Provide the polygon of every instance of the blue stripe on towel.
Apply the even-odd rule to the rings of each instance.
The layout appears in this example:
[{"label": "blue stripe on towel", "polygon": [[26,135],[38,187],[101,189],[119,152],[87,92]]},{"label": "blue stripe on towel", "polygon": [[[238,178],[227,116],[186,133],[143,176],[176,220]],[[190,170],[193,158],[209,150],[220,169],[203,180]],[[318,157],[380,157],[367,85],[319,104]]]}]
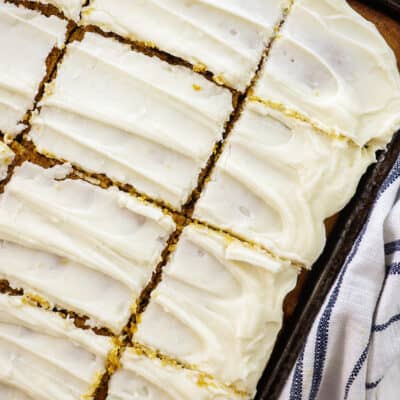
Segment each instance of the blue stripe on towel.
[{"label": "blue stripe on towel", "polygon": [[344,399],[347,400],[352,385],[362,368],[364,364],[367,359],[367,357],[369,349],[369,344],[371,343],[368,343],[357,361],[346,384],[345,389]]},{"label": "blue stripe on towel", "polygon": [[375,389],[380,383],[382,381],[383,377],[381,377],[381,378],[374,382],[367,382],[366,385],[366,389],[369,390]]},{"label": "blue stripe on towel", "polygon": [[[366,347],[357,361],[347,382],[345,389],[345,395],[344,399],[347,400],[349,392],[352,385],[359,373],[361,369],[367,358],[369,347],[371,340],[372,335],[376,332],[379,332],[384,330],[393,323],[400,320],[400,313],[390,319],[387,323],[379,325],[372,325],[370,338]],[[374,315],[375,317],[384,289],[385,285],[389,275],[395,275],[400,273],[400,263],[393,263],[387,267],[386,277],[383,281],[377,301],[375,306]]]},{"label": "blue stripe on towel", "polygon": [[301,400],[303,396],[302,397],[303,387],[303,367],[304,353],[305,349],[304,346],[297,360],[295,367],[294,374],[290,391],[290,400]]},{"label": "blue stripe on towel", "polygon": [[400,262],[396,262],[398,263],[393,263],[387,266],[387,274],[390,275],[400,275]]},{"label": "blue stripe on towel", "polygon": [[400,321],[400,314],[399,314],[392,316],[388,321],[382,324],[377,324],[372,327],[373,332],[381,332],[385,330],[394,323]]},{"label": "blue stripe on towel", "polygon": [[400,240],[395,240],[397,241],[390,242],[386,244],[385,245],[385,253],[386,255],[390,255],[398,251],[400,251]]}]

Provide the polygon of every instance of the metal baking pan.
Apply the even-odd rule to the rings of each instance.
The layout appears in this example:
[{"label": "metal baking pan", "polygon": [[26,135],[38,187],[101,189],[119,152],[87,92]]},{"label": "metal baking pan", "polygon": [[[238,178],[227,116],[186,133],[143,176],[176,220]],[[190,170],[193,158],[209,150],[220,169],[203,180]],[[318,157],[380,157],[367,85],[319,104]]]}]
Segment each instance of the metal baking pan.
[{"label": "metal baking pan", "polygon": [[[360,182],[356,194],[344,210],[334,220],[333,227],[328,237],[327,244],[323,253],[313,267],[312,271],[302,273],[296,290],[285,301],[285,321],[271,357],[259,383],[256,400],[274,400],[278,398],[281,392],[314,321],[347,256],[367,217],[380,186],[390,171],[400,153],[400,130],[388,146],[386,151],[378,153],[378,162],[370,167]],[[400,66],[400,0],[372,0],[362,2],[356,1],[348,2],[361,14],[376,25],[395,52]]]},{"label": "metal baking pan", "polygon": [[398,17],[396,18],[400,18],[400,0],[364,0],[364,2],[373,7],[384,11],[388,13],[393,13],[392,15]]}]

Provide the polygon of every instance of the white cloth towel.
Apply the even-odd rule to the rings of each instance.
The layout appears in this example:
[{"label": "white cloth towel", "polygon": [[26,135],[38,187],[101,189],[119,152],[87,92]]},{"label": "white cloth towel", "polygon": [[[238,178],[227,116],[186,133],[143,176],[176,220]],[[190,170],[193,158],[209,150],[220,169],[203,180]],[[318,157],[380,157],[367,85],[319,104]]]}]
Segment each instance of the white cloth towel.
[{"label": "white cloth towel", "polygon": [[337,279],[323,305],[281,395],[280,400],[377,400],[400,400],[400,395],[400,157],[382,186],[366,223],[358,237]]}]

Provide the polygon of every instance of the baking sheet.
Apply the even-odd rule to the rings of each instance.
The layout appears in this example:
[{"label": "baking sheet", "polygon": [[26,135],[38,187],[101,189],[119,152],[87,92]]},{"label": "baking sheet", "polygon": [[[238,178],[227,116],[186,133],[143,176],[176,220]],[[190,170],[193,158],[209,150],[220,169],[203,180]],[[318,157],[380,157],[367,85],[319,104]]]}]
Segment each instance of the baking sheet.
[{"label": "baking sheet", "polygon": [[[381,152],[378,156],[378,163],[370,167],[360,183],[356,195],[340,215],[329,222],[328,227],[330,233],[325,250],[314,266],[311,272],[306,272],[301,275],[297,288],[286,300],[285,307],[286,319],[269,362],[259,383],[256,400],[273,400],[278,398],[294,364],[315,318],[326,296],[333,284],[352,246],[366,219],[379,188],[391,169],[397,157],[400,153],[400,132],[398,132],[390,143],[386,152]],[[354,0],[349,2],[354,9],[376,25],[394,51],[400,66],[400,4],[395,12],[395,2],[373,0],[364,2]]]}]

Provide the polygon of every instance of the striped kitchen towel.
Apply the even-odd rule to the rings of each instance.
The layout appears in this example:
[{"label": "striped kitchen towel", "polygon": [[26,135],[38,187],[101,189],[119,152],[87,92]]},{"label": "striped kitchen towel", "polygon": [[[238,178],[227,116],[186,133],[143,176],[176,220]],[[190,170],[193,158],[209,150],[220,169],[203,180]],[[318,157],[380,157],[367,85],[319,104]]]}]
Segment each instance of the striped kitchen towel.
[{"label": "striped kitchen towel", "polygon": [[281,395],[280,400],[360,400],[367,399],[400,400],[400,157],[382,186],[366,223],[358,237],[350,253],[342,270],[323,305]]}]

